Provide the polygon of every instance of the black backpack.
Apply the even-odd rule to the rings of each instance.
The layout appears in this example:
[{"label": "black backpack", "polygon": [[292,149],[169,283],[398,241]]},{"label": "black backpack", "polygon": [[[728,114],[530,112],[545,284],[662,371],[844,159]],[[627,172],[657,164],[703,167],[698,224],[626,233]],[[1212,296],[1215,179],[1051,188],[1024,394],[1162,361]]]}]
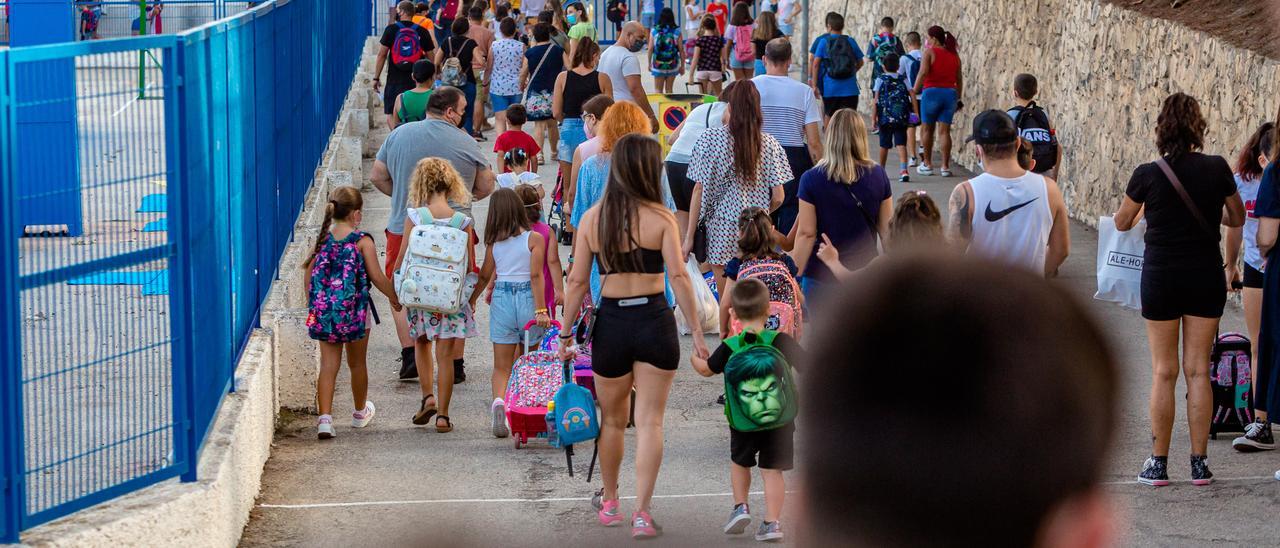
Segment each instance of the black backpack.
[{"label": "black backpack", "polygon": [[1034,173],[1045,173],[1056,167],[1058,144],[1056,136],[1052,130],[1048,116],[1044,109],[1032,102],[1026,107],[1014,107],[1015,116],[1014,121],[1021,137],[1032,145],[1035,164]]},{"label": "black backpack", "polygon": [[835,79],[846,79],[852,77],[856,70],[856,60],[852,42],[850,38],[841,34],[828,38],[826,62],[826,76]]}]

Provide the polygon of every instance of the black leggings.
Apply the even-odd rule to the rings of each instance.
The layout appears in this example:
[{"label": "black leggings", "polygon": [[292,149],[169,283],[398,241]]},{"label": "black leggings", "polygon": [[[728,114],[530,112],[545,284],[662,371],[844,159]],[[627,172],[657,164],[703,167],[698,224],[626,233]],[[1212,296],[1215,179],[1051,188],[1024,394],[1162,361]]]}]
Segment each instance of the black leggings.
[{"label": "black leggings", "polygon": [[653,295],[619,299],[602,297],[598,310],[591,342],[592,352],[592,368],[594,373],[606,378],[618,378],[632,372],[634,362],[647,362],[662,370],[676,370],[680,359],[680,350],[674,315],[664,295],[660,293]]}]

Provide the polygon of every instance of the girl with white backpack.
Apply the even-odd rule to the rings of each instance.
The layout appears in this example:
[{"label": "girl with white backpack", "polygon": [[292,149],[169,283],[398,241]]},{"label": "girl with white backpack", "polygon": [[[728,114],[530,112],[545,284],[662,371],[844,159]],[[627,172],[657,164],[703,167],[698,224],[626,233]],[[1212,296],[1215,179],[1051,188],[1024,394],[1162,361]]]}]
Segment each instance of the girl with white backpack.
[{"label": "girl with white backpack", "polygon": [[[408,309],[409,335],[415,339],[415,355],[423,397],[420,408],[413,418],[413,425],[426,425],[434,415],[436,431],[444,433],[453,429],[448,413],[454,382],[454,370],[450,366],[458,346],[479,332],[473,315],[475,304],[484,285],[476,285],[458,311],[451,313],[433,312],[413,305],[407,294],[415,292],[406,287],[411,283],[403,270],[410,252],[419,255],[415,247],[416,227],[429,224],[456,229],[465,233],[467,251],[464,266],[464,288],[475,282],[474,244],[477,240],[472,219],[454,210],[449,201],[464,206],[472,200],[458,173],[449,162],[439,158],[424,158],[415,166],[410,185],[404,235],[395,269],[397,290]],[[435,356],[439,365],[437,383],[439,398],[432,394],[432,371],[431,348],[436,341]]]}]

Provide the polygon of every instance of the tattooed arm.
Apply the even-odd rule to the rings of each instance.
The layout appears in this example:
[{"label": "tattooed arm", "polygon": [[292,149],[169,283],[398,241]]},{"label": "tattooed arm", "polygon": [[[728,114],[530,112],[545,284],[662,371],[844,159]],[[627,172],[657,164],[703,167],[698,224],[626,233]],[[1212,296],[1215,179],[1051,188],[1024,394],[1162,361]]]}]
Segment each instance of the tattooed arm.
[{"label": "tattooed arm", "polygon": [[949,241],[965,249],[972,238],[972,211],[971,186],[967,181],[955,187],[949,199],[949,214],[946,229],[947,237]]}]

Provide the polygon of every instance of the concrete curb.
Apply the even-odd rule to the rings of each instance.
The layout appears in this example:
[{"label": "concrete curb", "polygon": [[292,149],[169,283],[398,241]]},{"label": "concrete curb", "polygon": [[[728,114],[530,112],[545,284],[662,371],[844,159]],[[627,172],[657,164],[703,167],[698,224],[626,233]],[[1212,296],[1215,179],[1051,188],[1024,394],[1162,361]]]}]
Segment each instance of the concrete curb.
[{"label": "concrete curb", "polygon": [[236,392],[227,395],[201,455],[197,482],[187,483],[171,480],[35,528],[23,533],[23,545],[56,547],[113,546],[156,546],[223,547],[237,544],[259,491],[262,471],[270,452],[276,414],[272,338],[269,331],[259,328],[252,335],[238,367],[235,380]]}]

